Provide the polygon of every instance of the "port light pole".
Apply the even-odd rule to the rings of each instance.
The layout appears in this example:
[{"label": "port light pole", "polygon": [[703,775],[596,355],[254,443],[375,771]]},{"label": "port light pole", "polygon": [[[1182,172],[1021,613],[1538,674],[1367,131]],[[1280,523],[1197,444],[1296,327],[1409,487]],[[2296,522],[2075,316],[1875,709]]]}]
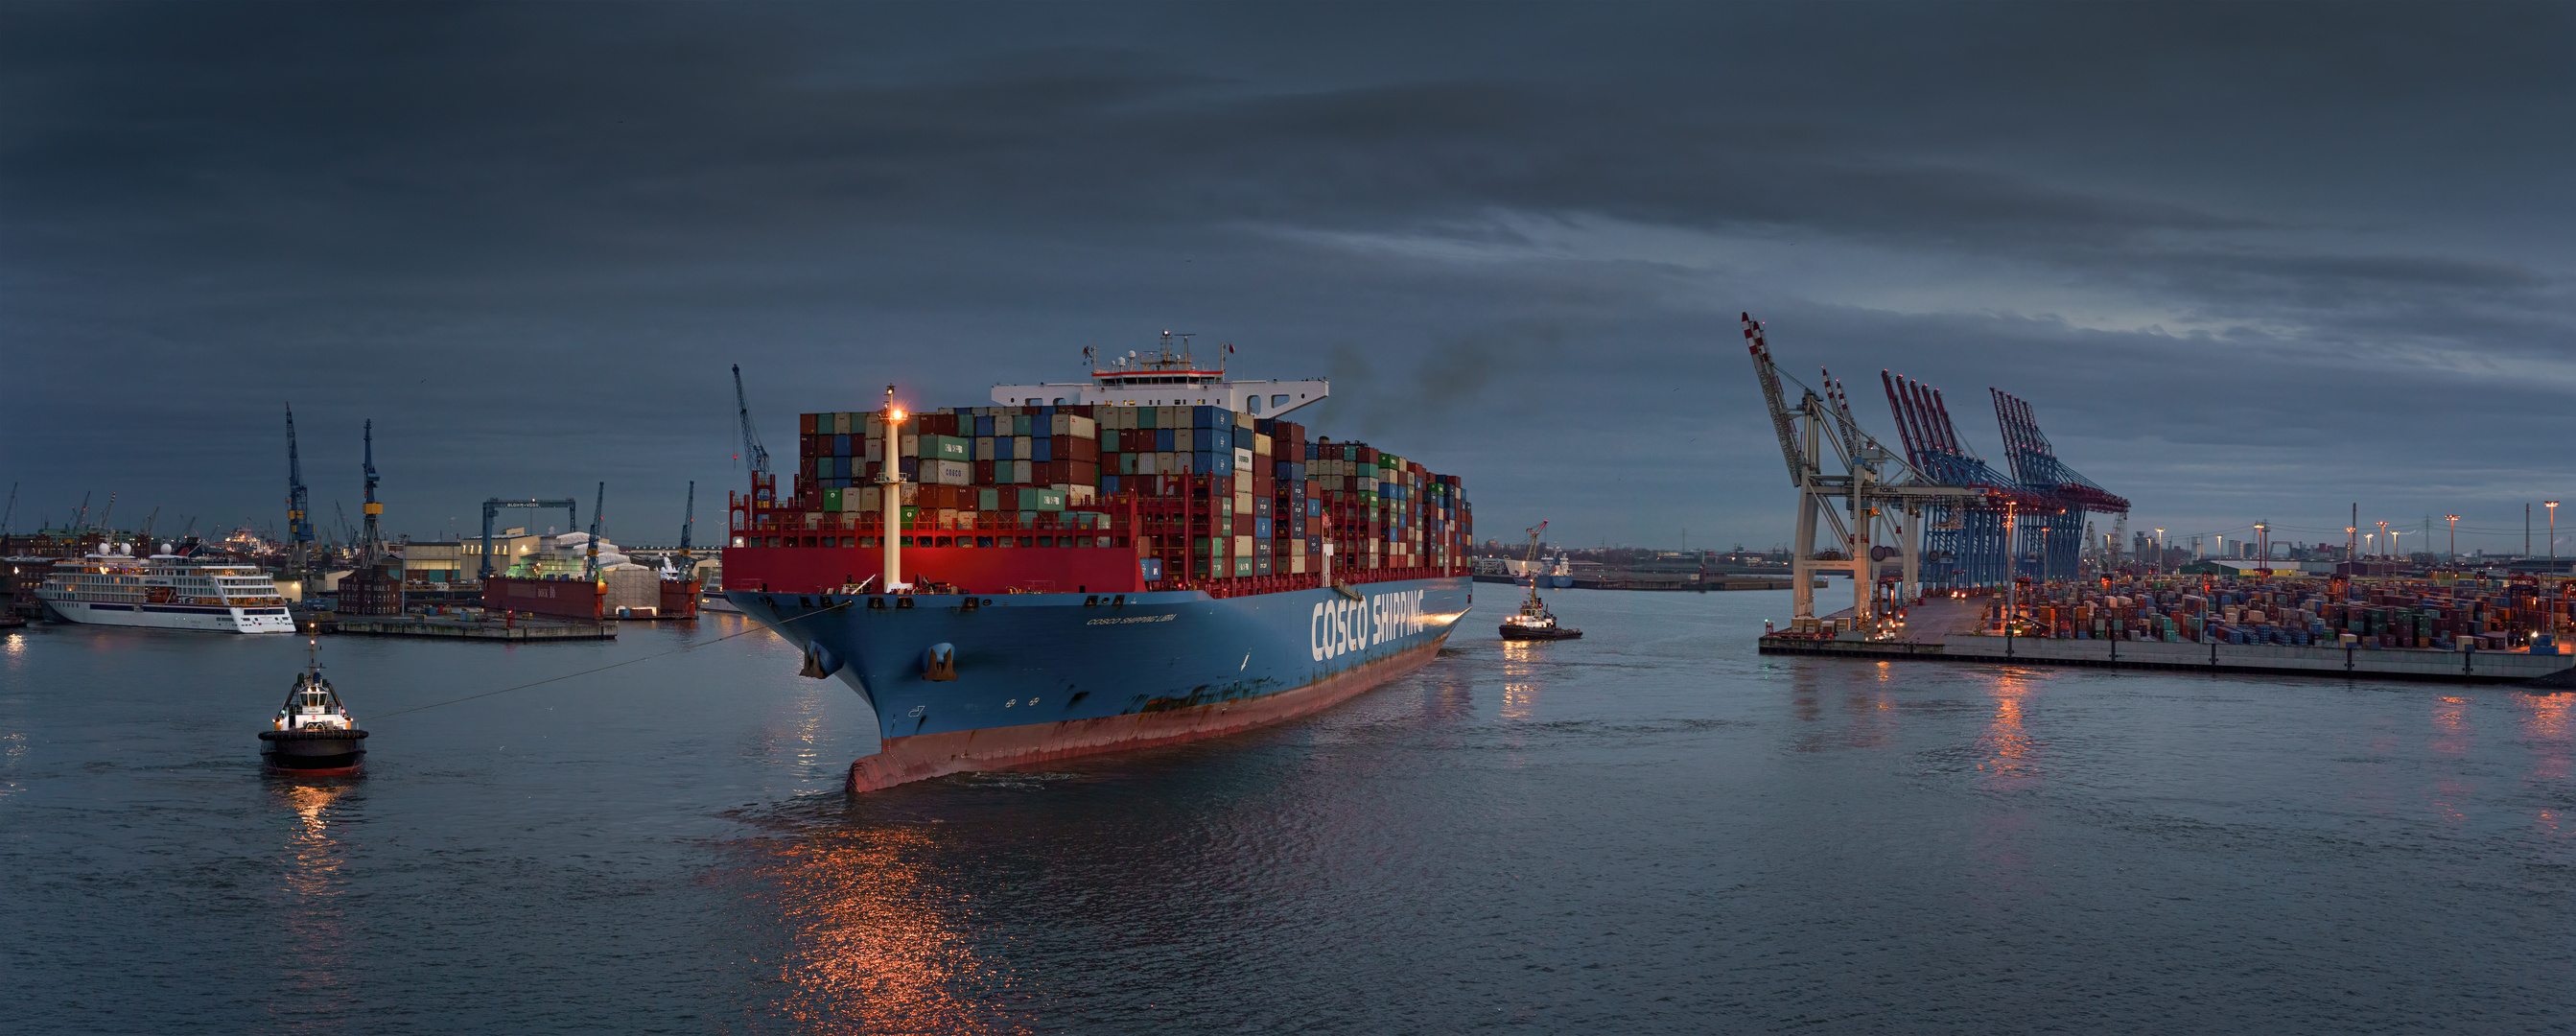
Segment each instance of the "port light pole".
[{"label": "port light pole", "polygon": [[2393,553],[2393,541],[2387,536],[2387,522],[2379,520],[2376,524],[2379,529],[2379,541],[2383,548]]},{"label": "port light pole", "polygon": [[2456,567],[2459,559],[2456,548],[2456,523],[2461,516],[2454,514],[2449,514],[2444,517],[2449,524],[2449,551],[2451,564]]},{"label": "port light pole", "polygon": [[2268,522],[2258,522],[2253,526],[2257,534],[2258,556],[2262,564],[2262,570],[2268,573],[2270,566],[2270,550],[2268,540]]},{"label": "port light pole", "polygon": [[2556,554],[2554,528],[2554,516],[2560,502],[2553,500],[2542,502],[2548,513],[2549,559],[2551,563],[2551,571],[2555,573],[2555,558]]},{"label": "port light pole", "polygon": [[881,545],[883,561],[882,582],[886,593],[902,593],[909,587],[902,579],[900,547],[901,486],[903,479],[898,462],[901,425],[905,416],[893,399],[896,386],[889,384],[886,389],[886,402],[882,412],[885,427],[883,457],[878,478],[881,497]]}]

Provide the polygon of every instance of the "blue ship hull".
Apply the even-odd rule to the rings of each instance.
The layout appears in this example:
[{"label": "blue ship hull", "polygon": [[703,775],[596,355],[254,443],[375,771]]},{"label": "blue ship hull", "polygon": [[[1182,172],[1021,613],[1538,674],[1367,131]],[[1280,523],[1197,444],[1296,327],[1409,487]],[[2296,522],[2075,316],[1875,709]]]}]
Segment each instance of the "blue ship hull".
[{"label": "blue ship hull", "polygon": [[727,592],[728,600],[805,651],[808,675],[838,676],[870,703],[886,747],[853,767],[852,788],[858,791],[959,770],[988,769],[1231,733],[1328,707],[1426,662],[1471,607],[1471,580],[1458,576],[1236,597],[1214,598],[1197,591],[1155,593],[867,596]]}]

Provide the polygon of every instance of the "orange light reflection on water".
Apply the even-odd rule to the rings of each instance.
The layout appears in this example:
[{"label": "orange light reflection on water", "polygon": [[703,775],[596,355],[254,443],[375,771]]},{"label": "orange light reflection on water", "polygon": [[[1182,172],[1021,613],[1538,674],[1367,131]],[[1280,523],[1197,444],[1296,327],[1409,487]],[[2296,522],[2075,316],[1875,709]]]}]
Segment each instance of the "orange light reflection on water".
[{"label": "orange light reflection on water", "polygon": [[1981,740],[1989,755],[1976,768],[1986,774],[1987,787],[2009,790],[2027,787],[2037,782],[2040,772],[2037,767],[2041,745],[2026,730],[2024,710],[2034,687],[2028,678],[2010,673],[2002,673],[1995,676],[1990,693],[1995,710]]},{"label": "orange light reflection on water", "polygon": [[[2474,699],[2461,696],[2441,696],[2436,698],[2431,718],[2437,734],[2428,747],[2436,754],[2459,758],[2468,756],[2473,734],[2470,711]],[[2435,782],[2434,798],[2429,804],[2441,818],[2455,824],[2466,822],[2468,802],[2475,790],[2475,785],[2462,778],[2457,769],[2442,774]]]},{"label": "orange light reflection on water", "polygon": [[808,1033],[1021,1033],[1033,1031],[1000,1015],[996,1003],[1018,996],[1018,982],[1007,966],[980,957],[961,918],[964,894],[951,891],[934,860],[942,848],[933,829],[912,825],[887,825],[847,831],[818,832],[791,840],[757,843],[755,849],[773,854],[756,865],[755,881],[775,889],[783,929],[790,936],[790,957],[778,963],[776,976],[784,991],[768,1011]]},{"label": "orange light reflection on water", "polygon": [[266,943],[280,950],[280,986],[293,994],[269,999],[269,1011],[295,1031],[329,1031],[342,1028],[345,1020],[336,1015],[349,1000],[347,993],[348,936],[339,900],[346,889],[345,848],[333,833],[335,803],[351,790],[346,784],[302,784],[271,781],[271,800],[292,814],[292,825],[280,859],[286,900],[270,925]]},{"label": "orange light reflection on water", "polygon": [[[2570,710],[2576,706],[2576,694],[2521,694],[2522,729],[2534,761],[2525,787],[2537,791],[2563,788],[2570,772]],[[2565,817],[2561,811],[2544,807],[2535,811],[2535,830],[2547,840],[2551,853],[2547,863],[2563,865],[2569,861],[2563,856],[2568,845]]]}]

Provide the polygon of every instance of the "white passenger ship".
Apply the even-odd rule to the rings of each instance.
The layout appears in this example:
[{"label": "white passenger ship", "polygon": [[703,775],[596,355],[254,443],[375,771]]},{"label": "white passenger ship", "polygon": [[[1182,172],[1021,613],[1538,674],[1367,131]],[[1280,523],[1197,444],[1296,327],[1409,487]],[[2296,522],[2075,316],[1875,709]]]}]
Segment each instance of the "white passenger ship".
[{"label": "white passenger ship", "polygon": [[272,578],[253,566],[230,562],[196,561],[169,553],[136,558],[127,544],[108,544],[81,559],[58,561],[37,594],[61,620],[78,623],[243,633],[292,633],[295,624]]}]

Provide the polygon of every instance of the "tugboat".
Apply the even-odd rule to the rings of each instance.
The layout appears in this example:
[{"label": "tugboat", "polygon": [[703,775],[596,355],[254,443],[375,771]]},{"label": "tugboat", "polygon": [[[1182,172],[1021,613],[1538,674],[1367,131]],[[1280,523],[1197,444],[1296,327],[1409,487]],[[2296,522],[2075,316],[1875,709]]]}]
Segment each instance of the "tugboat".
[{"label": "tugboat", "polygon": [[362,744],[369,734],[358,728],[329,683],[321,674],[318,659],[318,642],[308,641],[309,669],[297,676],[289,697],[274,718],[274,730],[261,731],[263,771],[273,775],[305,777],[354,777],[361,772],[365,754]]},{"label": "tugboat", "polygon": [[1536,567],[1541,532],[1547,523],[1543,520],[1538,526],[1527,530],[1531,538],[1529,557],[1530,578],[1528,595],[1517,614],[1505,618],[1500,626],[1500,636],[1506,640],[1539,641],[1574,639],[1582,636],[1582,631],[1560,626],[1555,616],[1547,609],[1538,592],[1539,585],[1543,580]]}]

